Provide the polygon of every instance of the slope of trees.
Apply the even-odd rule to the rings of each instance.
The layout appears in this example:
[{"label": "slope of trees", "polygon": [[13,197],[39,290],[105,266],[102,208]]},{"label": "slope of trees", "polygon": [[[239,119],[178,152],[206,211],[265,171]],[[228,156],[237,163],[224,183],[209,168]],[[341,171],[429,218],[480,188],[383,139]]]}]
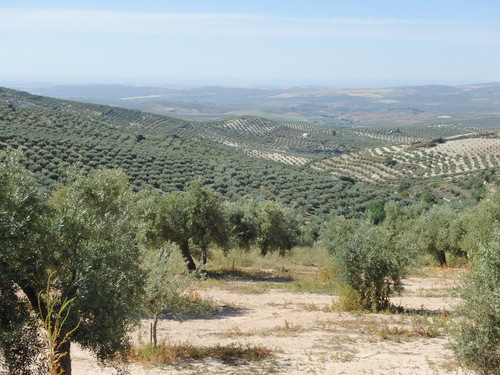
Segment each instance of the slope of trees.
[{"label": "slope of trees", "polygon": [[[178,133],[175,127],[165,123],[152,131],[145,122],[149,115],[141,123],[138,118],[133,126],[125,122],[126,117],[111,117],[103,114],[103,108],[85,104],[52,100],[50,105],[41,106],[37,100],[30,99],[35,105],[16,97],[16,105],[7,104],[11,98],[0,103],[0,149],[19,149],[24,152],[21,161],[47,191],[53,188],[57,182],[66,180],[66,170],[74,167],[87,172],[93,169],[120,168],[128,175],[136,191],[150,186],[164,192],[187,191],[190,181],[198,178],[228,199],[235,201],[242,197],[250,196],[256,199],[275,200],[293,209],[296,213],[309,217],[311,221],[319,221],[333,211],[343,215],[355,216],[363,213],[365,203],[375,198],[384,201],[397,198],[392,191],[369,184],[359,183],[354,185],[334,179],[326,173],[319,172],[305,166],[300,167],[288,166],[268,160],[255,159],[237,151],[237,149],[202,138],[195,128],[190,136]],[[122,116],[128,113],[124,110],[112,109]],[[190,124],[182,122],[177,125],[181,128]],[[350,139],[341,139],[346,145]],[[154,121],[161,121],[161,115]],[[135,112],[129,116],[138,116]],[[119,124],[118,118],[124,122]]]}]

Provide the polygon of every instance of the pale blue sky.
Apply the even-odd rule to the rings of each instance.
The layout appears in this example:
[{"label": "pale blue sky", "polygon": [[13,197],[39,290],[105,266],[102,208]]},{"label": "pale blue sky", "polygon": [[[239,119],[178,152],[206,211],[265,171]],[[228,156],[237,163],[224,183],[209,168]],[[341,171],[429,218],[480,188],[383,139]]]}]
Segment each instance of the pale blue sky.
[{"label": "pale blue sky", "polygon": [[298,1],[286,0],[234,0],[230,1],[216,0],[67,1],[8,1],[0,0],[0,81],[15,80],[49,80],[61,82],[101,82],[179,84],[259,85],[272,83],[289,84],[321,84],[328,85],[356,82],[361,85],[375,83],[474,83],[500,81],[500,1],[422,0],[321,0]]}]

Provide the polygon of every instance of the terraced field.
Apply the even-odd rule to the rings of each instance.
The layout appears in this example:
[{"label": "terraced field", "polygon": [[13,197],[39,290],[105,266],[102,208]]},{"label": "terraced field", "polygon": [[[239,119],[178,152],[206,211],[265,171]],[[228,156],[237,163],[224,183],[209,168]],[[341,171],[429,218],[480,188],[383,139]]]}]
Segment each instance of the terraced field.
[{"label": "terraced field", "polygon": [[474,135],[453,137],[441,140],[431,147],[427,144],[405,144],[371,148],[356,152],[338,155],[316,162],[311,165],[316,170],[328,171],[334,176],[350,176],[360,181],[375,182],[404,177],[421,177],[450,176],[493,167],[498,167],[500,163],[500,137],[499,132],[489,132],[487,133],[478,133]]},{"label": "terraced field", "polygon": [[309,160],[309,159],[302,157],[286,155],[281,153],[273,152],[268,152],[256,150],[248,149],[241,149],[244,153],[250,156],[260,158],[274,161],[289,165],[297,165],[297,166],[306,164]]}]

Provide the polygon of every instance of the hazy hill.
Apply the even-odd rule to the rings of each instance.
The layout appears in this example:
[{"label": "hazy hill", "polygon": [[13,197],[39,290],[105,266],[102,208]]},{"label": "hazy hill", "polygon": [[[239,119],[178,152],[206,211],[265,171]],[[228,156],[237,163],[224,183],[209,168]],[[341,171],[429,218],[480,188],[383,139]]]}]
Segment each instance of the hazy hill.
[{"label": "hazy hill", "polygon": [[29,92],[60,98],[114,105],[156,113],[199,118],[219,118],[238,115],[258,115],[279,120],[307,122],[335,126],[394,126],[417,125],[437,120],[442,116],[470,119],[471,115],[498,114],[500,105],[500,83],[485,83],[465,86],[447,86],[437,85],[376,88],[354,88],[336,89],[314,86],[307,86],[284,88],[241,88],[212,86],[208,87],[163,87],[119,85],[94,85],[72,86],[25,87]]}]

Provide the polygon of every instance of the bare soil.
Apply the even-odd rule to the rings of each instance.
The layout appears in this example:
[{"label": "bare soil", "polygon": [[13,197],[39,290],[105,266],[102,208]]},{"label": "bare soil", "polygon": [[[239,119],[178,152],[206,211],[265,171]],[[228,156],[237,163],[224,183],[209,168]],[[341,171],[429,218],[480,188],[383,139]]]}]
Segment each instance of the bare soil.
[{"label": "bare soil", "polygon": [[[240,362],[228,364],[212,358],[165,366],[161,368],[145,367],[135,364],[129,365],[126,370],[130,374],[319,374],[460,374],[466,373],[455,361],[450,337],[446,329],[453,321],[453,306],[458,302],[450,297],[453,286],[458,280],[457,271],[447,270],[435,274],[405,279],[405,290],[402,295],[392,298],[393,303],[407,309],[406,313],[382,313],[340,312],[331,308],[337,297],[330,295],[302,293],[296,293],[275,289],[258,294],[243,293],[239,287],[253,281],[234,281],[229,289],[225,283],[198,291],[202,296],[211,298],[221,305],[221,312],[209,319],[190,320],[182,323],[166,319],[159,323],[159,338],[170,343],[189,343],[195,346],[227,345],[234,344],[245,346],[264,346],[273,350],[274,358],[259,362]],[[72,357],[74,374],[116,374],[118,370],[107,367],[100,367],[90,354],[73,345]],[[137,343],[149,342],[150,321],[144,320],[132,339]]]}]

